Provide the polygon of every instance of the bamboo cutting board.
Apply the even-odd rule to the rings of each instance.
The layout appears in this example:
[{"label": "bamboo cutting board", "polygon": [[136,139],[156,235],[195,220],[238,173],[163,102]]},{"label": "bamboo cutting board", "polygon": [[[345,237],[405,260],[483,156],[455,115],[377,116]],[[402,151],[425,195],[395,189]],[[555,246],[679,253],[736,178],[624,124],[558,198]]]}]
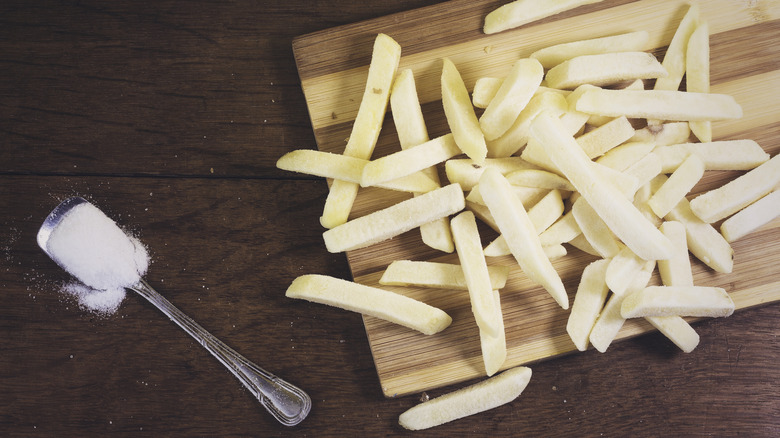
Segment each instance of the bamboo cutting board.
[{"label": "bamboo cutting board", "polygon": [[[458,67],[469,90],[480,76],[502,77],[516,59],[553,44],[637,30],[648,30],[655,53],[660,59],[689,3],[675,0],[606,1],[582,7],[516,29],[488,36],[481,32],[484,15],[504,2],[458,0],[302,36],[293,41],[294,54],[319,150],[342,153],[363,93],[375,34],[384,32],[398,41],[403,50],[400,67],[413,70],[431,139],[449,132],[440,101],[439,77],[442,57],[449,57]],[[749,138],[757,141],[772,157],[780,151],[780,43],[780,0],[712,0],[701,3],[701,17],[709,22],[711,35],[711,78],[713,92],[732,94],[743,107],[745,116],[740,120],[713,123],[715,140]],[[438,335],[426,336],[372,317],[363,318],[383,392],[388,397],[426,390],[484,376],[478,332],[466,292],[400,287],[384,287],[441,308],[454,318],[451,326]],[[560,309],[546,292],[529,281],[511,257],[488,259],[488,263],[513,266],[507,285],[501,292],[508,351],[507,368],[577,351],[565,331],[568,312]],[[730,292],[739,310],[780,300],[780,219],[775,221],[733,244],[735,259],[733,274],[719,274],[693,259],[694,280],[697,285],[720,286]],[[388,241],[347,254],[355,282],[376,286],[385,267],[395,259],[428,260],[457,263],[457,256],[434,251],[422,245],[417,229]],[[595,258],[570,247],[568,256],[554,262],[572,301],[583,268]],[[407,195],[372,188],[360,190],[351,217],[358,217],[405,199]],[[388,115],[373,157],[378,157],[399,150],[395,129]],[[694,195],[734,178],[738,173],[709,171],[693,191]],[[654,329],[642,320],[628,320],[618,337],[625,339]],[[484,243],[496,236],[486,229]]]}]

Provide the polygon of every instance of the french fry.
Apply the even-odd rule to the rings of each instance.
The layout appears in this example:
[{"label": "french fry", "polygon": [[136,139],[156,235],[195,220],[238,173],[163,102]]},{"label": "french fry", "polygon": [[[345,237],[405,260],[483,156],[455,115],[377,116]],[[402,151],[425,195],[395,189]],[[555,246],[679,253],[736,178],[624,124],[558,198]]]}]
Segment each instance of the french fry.
[{"label": "french fry", "polygon": [[701,261],[717,272],[724,273],[731,273],[733,269],[733,248],[717,230],[694,214],[687,199],[683,199],[666,215],[664,219],[682,222],[686,229],[686,234],[689,251]]},{"label": "french fry", "polygon": [[489,77],[483,77],[476,80],[474,86],[472,93],[472,103],[474,107],[483,109],[486,108],[495,96],[502,84],[504,80],[503,78]]},{"label": "french fry", "polygon": [[[528,208],[534,205],[549,193],[550,189],[532,187],[516,186],[512,185],[512,190],[523,205]],[[467,196],[465,200],[479,204],[485,204],[482,194],[482,190],[479,185],[474,186]]]},{"label": "french fry", "polygon": [[450,316],[442,310],[406,296],[396,293],[328,276],[311,274],[297,277],[286,290],[286,297],[306,300],[372,316],[430,335],[440,332],[450,325],[452,320]]},{"label": "french fry", "polygon": [[534,0],[515,0],[496,9],[486,15],[483,28],[484,34],[490,34],[499,32],[520,26],[535,21],[584,5],[598,2],[602,0],[550,0],[542,2]]},{"label": "french fry", "polygon": [[498,322],[498,336],[492,336],[484,330],[480,328],[480,343],[485,371],[487,376],[492,376],[498,371],[506,360],[507,354],[506,337],[499,292],[495,289],[492,293],[495,305],[495,314],[492,318]]},{"label": "french fry", "polygon": [[599,259],[586,266],[582,273],[578,287],[567,322],[566,331],[578,350],[585,351],[588,346],[590,333],[604,305],[609,290],[605,280],[607,268],[610,262],[606,259]]},{"label": "french fry", "polygon": [[700,286],[650,286],[626,296],[621,305],[621,315],[625,318],[663,316],[723,317],[730,316],[735,308],[734,302],[724,288]]},{"label": "french fry", "polygon": [[473,160],[469,158],[447,160],[445,164],[445,170],[448,180],[452,183],[458,182],[464,190],[469,191],[477,184],[482,173],[488,167],[493,167],[499,170],[503,174],[507,174],[515,171],[527,169],[538,169],[538,167],[524,160],[520,157],[512,156],[514,157],[496,158],[487,158],[483,164],[478,164]]},{"label": "french fry", "polygon": [[691,266],[688,249],[685,227],[683,223],[675,221],[666,221],[661,224],[660,228],[661,232],[669,238],[675,246],[675,252],[673,256],[666,260],[659,260],[657,264],[662,283],[667,286],[694,286]]},{"label": "french fry", "polygon": [[432,140],[385,156],[371,161],[366,164],[363,170],[360,183],[362,187],[368,187],[398,179],[429,168],[447,160],[461,153],[452,134],[446,134]]},{"label": "french fry", "polygon": [[[369,161],[353,157],[321,151],[309,150],[293,150],[284,155],[277,161],[276,166],[281,169],[323,177],[342,180],[359,184],[362,177],[363,170]],[[386,189],[409,192],[428,192],[438,187],[437,183],[423,173],[415,173],[400,178],[382,183],[376,186]]]},{"label": "french fry", "polygon": [[404,201],[386,208],[352,220],[324,232],[323,237],[327,250],[334,253],[353,250],[371,245],[403,233],[426,223],[461,211],[465,206],[465,201],[461,187],[457,184],[451,184],[444,187]]},{"label": "french fry", "polygon": [[[636,191],[640,187],[650,182],[654,178],[660,174],[662,170],[662,166],[661,159],[655,153],[650,152],[628,168],[622,173],[635,178],[636,182]],[[631,200],[635,194],[635,190],[629,197]]]},{"label": "french fry", "polygon": [[589,158],[595,158],[601,156],[610,150],[630,139],[634,134],[635,130],[631,124],[625,116],[620,116],[605,124],[582,135],[577,138],[577,142],[587,154]]},{"label": "french fry", "polygon": [[657,190],[647,202],[650,207],[658,217],[664,217],[682,200],[699,181],[703,175],[705,170],[704,165],[697,155],[690,155],[670,176],[666,182]]},{"label": "french fry", "polygon": [[[381,129],[389,99],[390,90],[397,70],[401,52],[400,45],[390,37],[380,33],[375,40],[366,84],[362,99],[352,129],[350,136],[344,151],[344,155],[368,160],[372,155]],[[359,184],[334,179],[329,192],[320,221],[325,228],[332,228],[342,224],[347,221],[359,188]]]},{"label": "french fry", "polygon": [[[591,114],[588,119],[587,125],[594,127],[601,126],[613,120],[613,117]],[[630,90],[643,90],[645,89],[643,80],[637,79],[628,85],[624,87],[617,87],[620,88]]]},{"label": "french fry", "polygon": [[650,49],[649,44],[649,34],[646,30],[627,33],[610,36],[577,41],[550,46],[534,52],[529,56],[538,60],[545,68],[549,69],[563,62],[578,56],[620,52],[629,52],[644,51]]},{"label": "french fry", "polygon": [[456,143],[463,152],[477,164],[482,165],[487,155],[487,145],[468,93],[461,76],[453,62],[449,58],[444,58],[441,79],[442,103],[447,121]]},{"label": "french fry", "polygon": [[750,170],[766,162],[770,157],[755,140],[742,139],[740,140],[728,140],[703,143],[684,143],[665,146],[657,146],[653,152],[661,158],[663,173],[671,173],[691,154],[695,155],[703,162],[705,170]]},{"label": "french fry", "polygon": [[645,317],[646,320],[675,344],[685,353],[689,353],[694,350],[699,343],[700,337],[687,321],[678,316],[666,316],[664,317]]},{"label": "french fry", "polygon": [[461,265],[469,294],[472,311],[480,331],[487,336],[498,337],[502,328],[499,321],[495,317],[497,313],[490,276],[481,246],[480,238],[474,214],[469,211],[464,211],[451,220],[452,233],[457,255]]},{"label": "french fry", "polygon": [[780,215],[780,191],[774,190],[773,192],[765,196],[742,210],[738,212],[722,223],[720,229],[721,233],[728,242],[732,242],[741,238],[773,220]]},{"label": "french fry", "polygon": [[475,217],[480,220],[496,232],[500,233],[500,232],[494,218],[485,205],[472,202],[466,200],[466,209],[474,213]]},{"label": "french fry", "polygon": [[561,217],[546,230],[539,235],[540,241],[544,247],[546,246],[569,242],[576,237],[581,234],[581,230],[577,224],[574,215],[569,211]]},{"label": "french fry", "polygon": [[580,197],[573,205],[572,212],[582,233],[593,248],[602,258],[610,258],[615,256],[620,252],[621,248],[620,243],[614,234],[607,225],[587,201],[584,197]]},{"label": "french fry", "polygon": [[568,297],[560,277],[545,254],[539,239],[538,234],[525,209],[512,192],[511,186],[504,176],[495,169],[487,169],[480,179],[480,185],[484,190],[483,197],[488,208],[495,220],[513,255],[523,271],[531,280],[543,286],[563,309],[569,309]]},{"label": "french fry", "polygon": [[543,68],[537,60],[523,57],[515,62],[494,97],[490,102],[479,120],[480,127],[484,135],[484,139],[489,141],[497,138],[504,134],[513,124],[522,110],[529,102],[541,83],[544,76]]},{"label": "french fry", "polygon": [[[405,286],[415,286],[461,290],[467,290],[468,288],[462,267],[456,264],[422,261],[398,260],[392,262],[386,269],[379,281],[380,285]],[[509,272],[509,268],[505,266],[487,266],[492,289],[497,290],[505,286]]]},{"label": "french fry", "polygon": [[780,182],[780,155],[777,155],[769,160],[719,188],[711,190],[697,197],[690,201],[691,210],[703,221],[710,223],[723,219],[731,215],[774,190]]},{"label": "french fry", "polygon": [[[552,190],[526,212],[538,235],[542,233],[558,219],[563,213],[564,207],[560,192],[557,190]],[[512,254],[503,236],[500,236],[485,248],[485,255],[494,257]]]},{"label": "french fry", "polygon": [[691,5],[679,24],[665,53],[662,62],[663,67],[667,70],[669,75],[656,81],[654,90],[678,90],[682,79],[686,71],[686,49],[691,35],[694,31],[700,21],[699,16],[700,12],[698,4],[691,4]]},{"label": "french fry", "polygon": [[651,142],[658,146],[677,144],[687,142],[691,134],[689,123],[685,122],[668,122],[670,123],[653,124],[641,129],[637,129],[633,137],[628,141],[647,142]]},{"label": "french fry", "polygon": [[612,292],[617,295],[624,295],[635,277],[643,268],[646,262],[637,256],[627,247],[623,247],[610,261],[607,269],[605,278],[607,285]]},{"label": "french fry", "polygon": [[399,424],[403,427],[410,430],[421,430],[433,427],[471,415],[486,411],[508,403],[517,398],[522,392],[530,381],[532,373],[531,369],[526,367],[517,367],[505,371],[495,376],[472,385],[424,402],[409,409],[399,416]]},{"label": "french fry", "polygon": [[661,64],[651,53],[638,51],[640,52],[620,52],[578,56],[568,60],[550,69],[545,76],[546,85],[553,88],[572,89],[584,84],[599,86],[611,85],[623,81],[639,79],[653,79],[667,76],[667,72]]},{"label": "french fry", "polygon": [[[696,28],[691,35],[688,42],[686,52],[686,91],[706,93],[710,93],[710,72],[709,27],[706,22],[701,22]],[[710,121],[689,122],[692,131],[701,142],[708,142],[712,141],[712,126]]]},{"label": "french fry", "polygon": [[566,179],[554,173],[538,169],[525,169],[523,170],[515,171],[505,175],[508,181],[514,186],[530,187],[554,190],[571,191],[575,191],[574,186]]},{"label": "french fry", "polygon": [[487,142],[488,152],[489,156],[494,157],[507,157],[513,155],[524,146],[528,142],[529,130],[531,122],[535,116],[545,109],[553,110],[558,114],[562,114],[568,109],[568,103],[565,97],[561,94],[556,92],[548,91],[549,92],[538,93],[530,100],[528,104],[520,113],[508,131],[498,138]]},{"label": "french fry", "polygon": [[731,95],[710,93],[697,93],[680,91],[660,90],[629,90],[595,89],[586,92],[577,100],[576,110],[590,114],[597,114],[615,117],[623,115],[629,118],[642,118],[677,121],[712,121],[741,118],[743,114],[742,108]]},{"label": "french fry", "polygon": [[644,142],[630,141],[614,148],[607,152],[596,160],[597,163],[619,171],[624,171],[632,165],[636,163],[652,151],[657,146],[651,142]]}]

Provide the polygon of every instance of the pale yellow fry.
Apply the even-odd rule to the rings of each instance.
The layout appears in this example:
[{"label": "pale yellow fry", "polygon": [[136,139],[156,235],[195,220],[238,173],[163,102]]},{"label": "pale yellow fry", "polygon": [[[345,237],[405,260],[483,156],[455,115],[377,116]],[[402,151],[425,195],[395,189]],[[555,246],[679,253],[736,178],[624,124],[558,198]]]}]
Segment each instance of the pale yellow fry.
[{"label": "pale yellow fry", "polygon": [[659,90],[678,90],[679,87],[686,70],[686,50],[689,39],[700,21],[699,14],[699,6],[696,4],[692,4],[679,24],[671,41],[664,55],[662,63],[669,75],[656,81],[654,89]]},{"label": "pale yellow fry", "polygon": [[[407,286],[417,286],[435,288],[441,288],[461,290],[467,290],[468,288],[462,267],[456,264],[422,261],[398,260],[392,262],[387,268],[378,282],[382,285]],[[488,266],[488,273],[490,278],[492,289],[498,290],[505,286],[509,273],[509,268],[505,266]]]},{"label": "pale yellow fry", "polygon": [[658,90],[629,90],[595,89],[586,92],[578,99],[576,109],[589,114],[598,114],[616,117],[624,115],[629,118],[646,118],[679,121],[685,121],[738,119],[743,116],[742,108],[730,95],[710,93],[698,93],[678,91]]},{"label": "pale yellow fry", "polygon": [[[373,153],[383,122],[389,98],[390,90],[400,61],[401,49],[400,45],[390,37],[380,33],[375,40],[365,88],[361,101],[344,154],[350,156],[368,160]],[[346,223],[359,188],[358,184],[339,180],[335,180],[331,185],[329,194],[326,200],[320,222],[326,228],[331,228]]]},{"label": "pale yellow fry", "polygon": [[664,317],[645,317],[646,320],[675,344],[685,353],[691,353],[696,347],[700,340],[699,336],[689,323],[685,321],[682,317],[676,316],[666,316]]},{"label": "pale yellow fry", "polygon": [[577,56],[550,69],[545,76],[546,85],[553,88],[572,89],[584,84],[590,84],[598,86],[611,85],[623,81],[639,79],[651,79],[664,77],[668,74],[664,68],[650,52],[619,52],[590,55]]},{"label": "pale yellow fry", "polygon": [[554,190],[575,191],[575,189],[568,180],[554,173],[538,169],[526,169],[515,171],[505,175],[508,181],[514,186],[530,187]]},{"label": "pale yellow fry", "polygon": [[[512,190],[523,205],[527,208],[529,208],[534,205],[549,193],[550,189],[532,187],[516,186],[512,185]],[[482,190],[479,185],[474,186],[467,196],[466,199],[471,202],[479,204],[485,204],[482,194]]]},{"label": "pale yellow fry", "polygon": [[487,154],[487,148],[484,136],[481,130],[478,119],[470,100],[468,92],[459,72],[453,62],[447,58],[444,58],[441,76],[441,84],[442,102],[446,118],[451,131],[457,144],[464,153],[478,164],[483,164]]},{"label": "pale yellow fry", "polygon": [[620,252],[621,248],[620,243],[614,234],[607,225],[584,197],[579,197],[572,207],[572,211],[575,219],[582,233],[590,244],[593,249],[603,258],[610,258],[615,256]]},{"label": "pale yellow fry", "polygon": [[589,343],[588,339],[592,329],[604,305],[609,290],[605,281],[606,271],[609,264],[609,259],[599,259],[586,266],[582,273],[578,287],[567,322],[566,331],[578,350],[585,351]]},{"label": "pale yellow fry", "polygon": [[[636,190],[649,182],[661,173],[662,167],[661,159],[655,153],[651,152],[622,172],[625,174],[634,177],[637,182]],[[628,199],[632,199],[630,195]]]},{"label": "pale yellow fry", "polygon": [[653,143],[649,142],[641,142],[631,141],[616,147],[606,153],[597,159],[596,162],[603,165],[619,171],[623,171],[639,161],[653,150],[657,146]]},{"label": "pale yellow fry", "polygon": [[577,142],[587,154],[589,158],[595,158],[601,156],[617,146],[622,144],[633,137],[635,130],[631,124],[625,116],[620,116],[605,124],[582,135],[577,138]]},{"label": "pale yellow fry", "polygon": [[621,314],[621,308],[623,300],[629,295],[645,288],[651,277],[655,266],[655,262],[649,261],[636,277],[624,296],[614,294],[610,297],[592,328],[589,338],[590,342],[599,352],[604,353],[615,338],[625,322],[625,318]]},{"label": "pale yellow fry", "polygon": [[500,335],[500,322],[495,319],[496,311],[492,285],[481,245],[480,238],[474,214],[469,211],[464,211],[451,220],[451,227],[457,255],[464,274],[469,294],[472,311],[480,331],[484,331],[485,335],[496,337]]},{"label": "pale yellow fry", "polygon": [[508,403],[517,398],[522,392],[530,381],[532,373],[530,368],[524,367],[515,367],[490,378],[469,386],[419,404],[402,413],[399,417],[399,424],[403,427],[410,430],[421,430],[433,427],[471,415],[486,411]]},{"label": "pale yellow fry", "polygon": [[498,91],[502,84],[504,79],[503,78],[489,77],[484,77],[476,79],[472,94],[472,104],[477,108],[483,109],[487,107]]},{"label": "pale yellow fry", "polygon": [[306,300],[372,316],[430,335],[440,332],[450,325],[452,320],[450,316],[442,310],[406,296],[393,292],[323,275],[303,275],[295,279],[288,288],[286,292],[287,297]]},{"label": "pale yellow fry", "polygon": [[[701,22],[691,35],[687,45],[686,56],[686,91],[706,93],[710,92],[710,58],[709,35],[709,25],[705,22]],[[692,131],[701,142],[708,142],[712,141],[712,124],[708,121],[689,122]]]},{"label": "pale yellow fry", "polygon": [[465,201],[461,187],[457,184],[452,184],[404,201],[386,208],[355,219],[324,232],[323,237],[327,250],[334,253],[352,250],[368,246],[393,237],[415,228],[423,224],[461,211],[465,206]]},{"label": "pale yellow fry", "polygon": [[480,180],[480,185],[484,190],[483,197],[488,208],[495,220],[513,255],[524,272],[531,280],[543,286],[563,309],[569,308],[568,298],[563,284],[557,272],[546,255],[539,240],[538,234],[525,209],[512,191],[511,185],[501,173],[494,169],[487,169],[483,174]]},{"label": "pale yellow fry", "polygon": [[661,232],[669,238],[675,246],[675,251],[674,256],[666,260],[659,260],[657,264],[662,283],[667,286],[693,286],[693,279],[686,234],[685,225],[677,221],[666,221],[661,224],[660,228]]},{"label": "pale yellow fry", "polygon": [[621,195],[619,190],[606,181],[600,173],[595,171],[593,163],[573,138],[564,134],[559,119],[548,113],[542,113],[536,118],[531,131],[539,142],[546,145],[546,149],[552,160],[619,239],[640,257],[646,260],[655,260],[669,258],[673,249],[670,241],[657,230],[627,198]]},{"label": "pale yellow fry", "polygon": [[520,157],[512,156],[514,157],[496,158],[487,158],[483,164],[478,164],[469,158],[463,159],[451,159],[446,161],[445,166],[446,178],[452,183],[458,182],[465,190],[471,190],[478,182],[481,175],[485,168],[490,167],[496,168],[503,174],[507,174],[516,171],[526,169],[533,169],[538,167],[524,160]]},{"label": "pale yellow fry", "polygon": [[368,162],[363,170],[360,184],[364,187],[373,186],[400,178],[429,168],[462,153],[455,142],[452,134],[446,134],[432,140],[385,156]]},{"label": "pale yellow fry", "polygon": [[504,134],[513,124],[532,97],[540,85],[544,75],[543,67],[536,59],[522,58],[515,62],[493,98],[479,119],[479,123],[486,140],[493,140]]},{"label": "pale yellow fry", "polygon": [[705,170],[750,170],[766,162],[770,157],[756,141],[747,139],[729,140],[702,143],[684,143],[665,146],[657,146],[653,152],[661,158],[663,173],[671,173],[691,154],[695,155],[703,162]]},{"label": "pale yellow fry", "polygon": [[493,318],[498,322],[499,328],[499,332],[497,336],[492,336],[480,328],[480,343],[485,371],[487,376],[492,376],[499,370],[506,360],[507,354],[506,337],[499,291],[494,290],[493,295],[496,313]]},{"label": "pale yellow fry", "polygon": [[538,50],[529,56],[538,60],[544,67],[549,69],[563,62],[578,56],[618,52],[625,52],[644,51],[649,49],[649,33],[645,30],[616,35],[577,41],[555,45]]},{"label": "pale yellow fry", "polygon": [[500,233],[498,226],[495,221],[492,215],[484,204],[475,203],[467,200],[466,203],[466,209],[474,213],[475,217],[480,220],[496,232]]},{"label": "pale yellow fry", "polygon": [[729,317],[735,309],[734,302],[726,291],[719,287],[695,286],[649,286],[626,297],[621,306],[621,315],[626,318],[658,316]]},{"label": "pale yellow fry", "polygon": [[[360,183],[363,171],[369,161],[353,157],[321,151],[309,150],[295,150],[284,155],[275,163],[280,169],[351,182]],[[438,188],[438,184],[423,173],[415,173],[393,180],[384,182],[376,186],[388,189],[409,192],[427,192]]]},{"label": "pale yellow fry", "polygon": [[708,223],[704,222],[694,214],[687,199],[682,199],[668,215],[664,219],[682,222],[685,226],[688,247],[690,252],[700,260],[714,270],[723,273],[731,273],[733,269],[733,249],[721,234]]},{"label": "pale yellow fry", "polygon": [[[552,190],[540,200],[531,207],[528,211],[528,216],[538,234],[542,233],[554,223],[563,214],[564,206],[560,191],[556,190]],[[494,257],[511,254],[511,251],[503,236],[499,236],[485,248],[485,255]],[[547,247],[544,253],[548,253]]]},{"label": "pale yellow fry", "polygon": [[732,242],[758,229],[780,215],[780,191],[775,190],[737,213],[722,223],[720,229],[721,233],[727,241]]},{"label": "pale yellow fry", "polygon": [[724,185],[719,188],[711,190],[690,201],[690,206],[693,212],[705,222],[711,223],[727,217],[759,199],[774,190],[780,182],[780,155],[777,155],[766,162]]},{"label": "pale yellow fry", "polygon": [[[614,119],[613,117],[591,114],[588,119],[587,124],[588,125],[595,127],[601,126]],[[623,87],[619,87],[619,88],[631,90],[641,90],[645,89],[644,83],[642,79],[638,79]]]},{"label": "pale yellow fry", "polygon": [[647,127],[636,130],[634,135],[629,141],[650,142],[654,143],[658,146],[677,144],[687,142],[691,133],[689,123],[685,122],[668,122],[670,123],[654,124],[648,125]]},{"label": "pale yellow fry", "polygon": [[538,93],[529,101],[527,106],[522,110],[510,128],[501,137],[487,142],[489,156],[494,157],[507,157],[513,155],[524,146],[528,141],[530,125],[534,117],[542,111],[546,109],[552,110],[561,115],[564,114],[568,107],[568,103],[565,97],[560,93],[552,91]]},{"label": "pale yellow fry", "polygon": [[628,247],[624,247],[610,260],[606,273],[606,282],[610,290],[617,295],[624,295],[630,286],[636,275],[642,270],[647,262],[637,256]]},{"label": "pale yellow fry", "polygon": [[500,32],[542,19],[580,6],[599,2],[600,0],[549,0],[545,1],[531,0],[518,0],[503,5],[487,14],[485,18],[483,29],[484,33],[489,34]]},{"label": "pale yellow fry", "polygon": [[667,181],[656,191],[648,201],[648,204],[658,217],[664,217],[682,200],[699,181],[703,176],[705,168],[701,160],[695,155],[690,155],[669,177]]},{"label": "pale yellow fry", "polygon": [[553,245],[563,243],[567,243],[582,233],[577,223],[574,215],[569,211],[560,218],[539,236],[541,242],[543,246]]}]

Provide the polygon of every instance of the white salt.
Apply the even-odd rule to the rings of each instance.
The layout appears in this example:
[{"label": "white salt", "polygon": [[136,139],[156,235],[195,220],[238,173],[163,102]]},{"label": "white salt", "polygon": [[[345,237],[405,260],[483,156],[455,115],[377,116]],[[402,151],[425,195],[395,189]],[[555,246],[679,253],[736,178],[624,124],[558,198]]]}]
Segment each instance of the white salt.
[{"label": "white salt", "polygon": [[128,235],[100,210],[90,203],[82,203],[69,210],[50,234],[47,244],[47,251],[57,263],[82,283],[81,287],[67,286],[65,291],[76,296],[83,307],[102,313],[111,313],[117,309],[125,294],[124,288],[136,284],[146,272],[150,260],[145,247],[136,239]]}]

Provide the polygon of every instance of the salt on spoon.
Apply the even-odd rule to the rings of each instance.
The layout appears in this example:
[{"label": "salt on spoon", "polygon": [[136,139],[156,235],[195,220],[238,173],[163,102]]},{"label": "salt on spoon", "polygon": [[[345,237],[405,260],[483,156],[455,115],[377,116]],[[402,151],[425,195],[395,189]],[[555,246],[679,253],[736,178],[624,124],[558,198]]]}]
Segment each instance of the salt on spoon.
[{"label": "salt on spoon", "polygon": [[40,228],[37,237],[38,244],[50,258],[85,285],[98,290],[108,290],[125,288],[133,290],[148,300],[201,344],[236,376],[242,384],[252,392],[266,409],[282,424],[292,426],[301,422],[308,414],[311,407],[311,400],[305,392],[254,364],[216,338],[183,313],[153,289],[143,278],[148,267],[148,254],[141,243],[130,237],[99,209],[79,196],[65,200],[52,211]]}]

